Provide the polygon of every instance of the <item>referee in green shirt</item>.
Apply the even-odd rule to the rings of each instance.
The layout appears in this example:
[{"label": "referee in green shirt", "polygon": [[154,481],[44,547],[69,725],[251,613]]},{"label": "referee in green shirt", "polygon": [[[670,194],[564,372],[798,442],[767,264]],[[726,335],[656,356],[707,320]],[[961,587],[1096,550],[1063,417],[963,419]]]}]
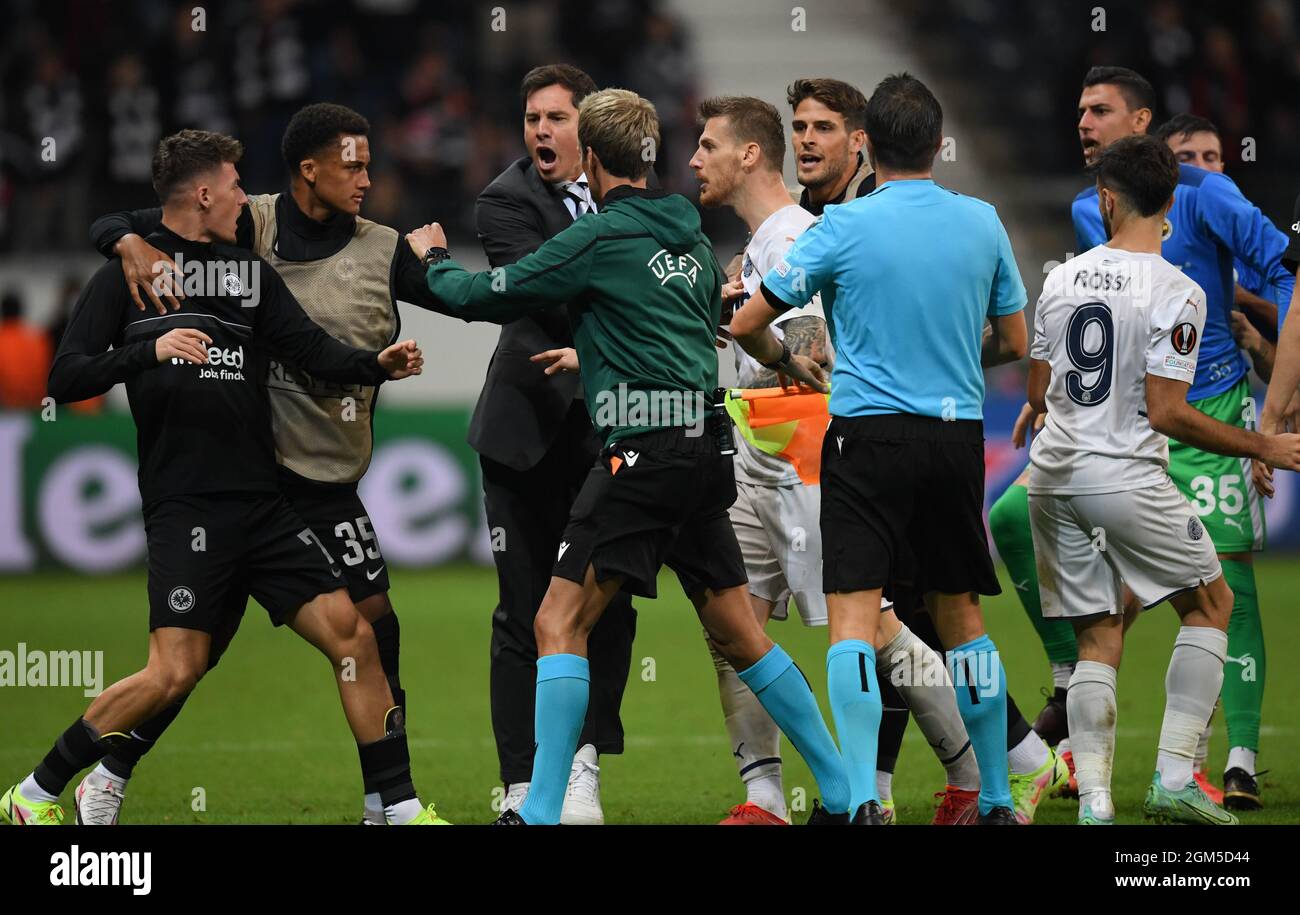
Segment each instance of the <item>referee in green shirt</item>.
[{"label": "referee in green shirt", "polygon": [[600,212],[586,216],[513,265],[472,275],[450,260],[443,231],[435,223],[410,234],[407,241],[428,266],[428,286],[450,312],[466,319],[504,322],[567,301],[587,407],[604,446],[575,502],[535,624],[538,648],[535,730],[537,747],[529,793],[520,811],[505,810],[497,822],[503,825],[558,824],[568,774],[590,694],[586,637],[615,592],[654,597],[657,573],[665,563],[676,572],[710,636],[810,765],[823,797],[810,822],[847,822],[849,793],[842,761],[805,679],[786,653],[767,638],[749,608],[746,574],[727,510],[736,497],[731,459],[712,432],[712,397],[718,381],[715,330],[720,321],[722,278],[694,206],[684,198],[645,187],[661,134],[654,105],[627,90],[606,90],[585,97],[579,110],[579,141],[589,186]]}]

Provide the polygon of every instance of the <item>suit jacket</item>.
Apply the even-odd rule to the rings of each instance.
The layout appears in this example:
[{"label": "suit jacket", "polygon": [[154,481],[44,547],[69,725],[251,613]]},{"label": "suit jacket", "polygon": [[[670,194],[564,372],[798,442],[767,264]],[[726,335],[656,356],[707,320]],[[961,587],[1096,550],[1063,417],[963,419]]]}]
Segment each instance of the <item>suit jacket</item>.
[{"label": "suit jacket", "polygon": [[[560,306],[503,325],[470,425],[467,442],[480,454],[519,471],[535,466],[546,453],[580,389],[578,376],[564,373],[548,376],[528,357],[545,350],[574,345],[566,307]],[[523,157],[512,164],[478,196],[475,211],[477,234],[492,267],[514,264],[574,222],[565,204],[562,191],[539,178],[529,157]]]}]

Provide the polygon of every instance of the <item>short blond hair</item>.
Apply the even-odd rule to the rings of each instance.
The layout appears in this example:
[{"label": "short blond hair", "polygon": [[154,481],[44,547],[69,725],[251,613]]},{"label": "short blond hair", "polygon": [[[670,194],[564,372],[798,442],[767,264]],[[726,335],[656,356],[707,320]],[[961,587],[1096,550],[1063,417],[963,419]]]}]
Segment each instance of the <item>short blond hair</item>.
[{"label": "short blond hair", "polygon": [[581,149],[591,148],[605,168],[614,176],[637,180],[645,176],[653,165],[660,141],[660,124],[654,105],[634,92],[622,89],[606,89],[586,96],[579,107],[578,137]]}]

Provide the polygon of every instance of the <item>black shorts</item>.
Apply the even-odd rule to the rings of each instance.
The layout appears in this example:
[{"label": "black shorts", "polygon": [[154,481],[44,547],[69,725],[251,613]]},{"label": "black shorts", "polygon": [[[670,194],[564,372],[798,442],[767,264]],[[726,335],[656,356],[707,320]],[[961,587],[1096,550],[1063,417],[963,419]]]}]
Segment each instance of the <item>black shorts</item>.
[{"label": "black shorts", "polygon": [[666,564],[676,573],[687,596],[747,584],[747,575],[727,510],[737,498],[731,456],[721,454],[713,435],[688,437],[682,429],[670,429],[622,439],[602,451],[575,500],[553,570],[555,576],[582,583],[589,565],[594,567],[597,582],[624,575],[623,590],[637,596],[655,597],[658,570]]},{"label": "black shorts", "polygon": [[288,615],[317,596],[345,586],[341,569],[282,495],[257,493],[168,498],[151,504],[144,512],[148,551],[148,590],[150,602],[150,628],[179,627],[212,633],[223,628],[223,620],[243,612],[249,594],[265,608],[275,626],[283,623]]},{"label": "black shorts", "polygon": [[997,594],[1001,591],[989,552],[983,517],[984,479],[984,446],[982,421],[950,420],[902,414],[832,418],[823,443],[821,481],[821,526],[823,550],[823,588],[828,594],[882,588],[887,596],[913,600],[927,592]]},{"label": "black shorts", "polygon": [[310,527],[342,570],[351,599],[357,603],[373,595],[387,592],[390,586],[387,567],[366,509],[359,497],[356,483],[346,484],[321,483],[304,478],[282,468],[279,473],[281,490],[295,510]]}]

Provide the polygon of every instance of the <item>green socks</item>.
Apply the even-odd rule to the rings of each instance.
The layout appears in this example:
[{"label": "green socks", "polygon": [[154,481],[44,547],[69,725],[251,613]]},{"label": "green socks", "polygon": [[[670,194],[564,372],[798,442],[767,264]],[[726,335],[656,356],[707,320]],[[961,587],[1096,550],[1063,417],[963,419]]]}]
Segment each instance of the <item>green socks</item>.
[{"label": "green socks", "polygon": [[1072,625],[1064,620],[1046,620],[1042,616],[1035,557],[1030,526],[1027,489],[1020,485],[1011,485],[993,505],[989,514],[990,531],[999,553],[1007,567],[1018,597],[1045,648],[1049,661],[1054,664],[1074,664],[1077,660],[1077,645]]},{"label": "green socks", "polygon": [[1229,746],[1258,751],[1261,713],[1265,681],[1265,649],[1254,568],[1251,563],[1223,560],[1221,564],[1225,580],[1235,596],[1228,631],[1228,647],[1222,691],[1222,700]]}]

